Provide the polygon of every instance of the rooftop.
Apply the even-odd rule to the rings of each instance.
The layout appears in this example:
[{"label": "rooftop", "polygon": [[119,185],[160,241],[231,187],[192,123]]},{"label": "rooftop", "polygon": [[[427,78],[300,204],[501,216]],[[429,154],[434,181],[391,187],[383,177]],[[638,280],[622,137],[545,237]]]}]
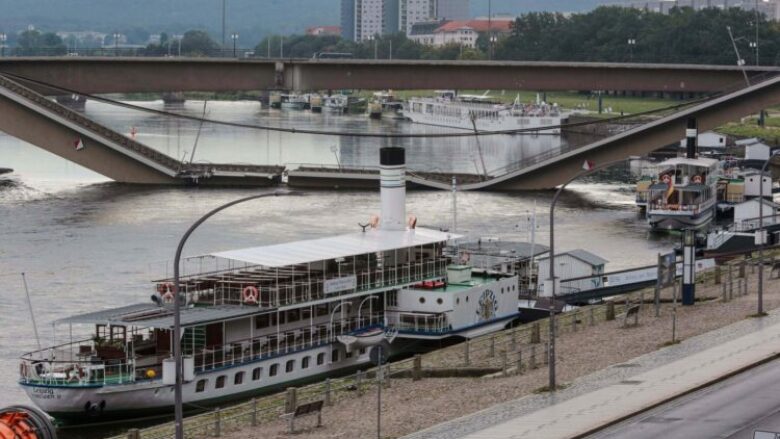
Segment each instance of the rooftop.
[{"label": "rooftop", "polygon": [[461,237],[460,235],[423,228],[416,228],[403,231],[392,231],[377,229],[369,229],[364,232],[360,232],[330,237],[266,246],[248,248],[214,253],[210,254],[216,257],[238,261],[269,268],[276,268],[359,255],[383,252],[447,241]]},{"label": "rooftop", "polygon": [[[610,261],[583,249],[576,249],[565,252],[556,254],[556,257],[567,255],[571,256],[582,261],[594,266],[603,265]],[[540,258],[544,260],[549,258],[549,255]]]},{"label": "rooftop", "polygon": [[458,20],[456,21],[450,21],[437,28],[435,32],[452,32],[461,29],[468,28],[478,32],[484,32],[509,33],[512,29],[513,21],[502,20],[489,22],[489,20]]},{"label": "rooftop", "polygon": [[[58,320],[55,324],[102,324],[116,326],[167,329],[173,328],[173,310],[153,303],[137,304],[77,315]],[[181,311],[181,324],[185,327],[236,319],[257,313],[261,310],[256,306],[221,305],[219,306],[197,307],[183,307]]]},{"label": "rooftop", "polygon": [[534,257],[548,252],[550,247],[537,243],[532,243],[516,241],[489,241],[485,242],[479,241],[459,245],[460,250],[464,250],[476,255],[525,258]]}]

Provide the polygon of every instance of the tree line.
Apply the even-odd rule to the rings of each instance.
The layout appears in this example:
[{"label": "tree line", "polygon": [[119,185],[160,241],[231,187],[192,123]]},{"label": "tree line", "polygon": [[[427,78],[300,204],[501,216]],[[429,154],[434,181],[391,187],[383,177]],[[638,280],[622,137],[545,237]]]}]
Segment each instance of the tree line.
[{"label": "tree line", "polygon": [[[356,42],[345,40],[338,36],[276,35],[266,37],[252,48],[247,49],[246,43],[237,41],[237,56],[261,57],[308,58],[324,53],[343,53],[359,59],[391,59],[474,60],[491,58],[501,60],[683,63],[708,64],[737,64],[737,57],[727,27],[731,30],[739,56],[747,64],[780,65],[780,24],[761,15],[756,19],[754,12],[734,8],[723,10],[714,8],[695,10],[687,7],[673,8],[665,14],[637,9],[617,7],[599,7],[588,13],[566,15],[558,13],[544,12],[523,14],[514,21],[510,34],[500,36],[491,49],[488,35],[480,35],[474,49],[454,44],[432,47],[415,42],[401,33],[379,36],[369,41]],[[222,47],[205,30],[190,30],[178,38],[162,33],[158,42],[134,49],[132,54],[140,56],[233,56],[232,41],[228,41],[228,47]],[[16,36],[13,52],[18,55],[62,55],[70,51],[70,44],[54,34],[30,30]],[[110,54],[114,47],[105,43],[100,52]],[[127,54],[127,49],[115,47],[119,54]]]}]

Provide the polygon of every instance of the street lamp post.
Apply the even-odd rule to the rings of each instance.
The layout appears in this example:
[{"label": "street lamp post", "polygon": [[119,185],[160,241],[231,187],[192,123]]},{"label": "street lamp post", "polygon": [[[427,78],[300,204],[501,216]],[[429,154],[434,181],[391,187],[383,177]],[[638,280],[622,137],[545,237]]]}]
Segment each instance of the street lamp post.
[{"label": "street lamp post", "polygon": [[114,40],[115,52],[115,56],[118,56],[118,47],[119,39],[121,36],[122,35],[118,33],[114,33],[113,36]]},{"label": "street lamp post", "polygon": [[232,33],[231,36],[232,41],[233,45],[233,56],[235,59],[236,55],[236,49],[237,41],[239,37],[239,34],[237,33]]},{"label": "street lamp post", "polygon": [[178,57],[181,57],[181,45],[182,43],[183,35],[174,35],[174,37],[177,41],[178,45]]},{"label": "street lamp post", "polygon": [[5,46],[7,39],[7,35],[4,33],[0,33],[0,57],[4,57],[5,55]]},{"label": "street lamp post", "polygon": [[636,39],[634,38],[629,38],[627,41],[629,47],[630,55],[630,61],[633,61],[633,51],[634,47],[636,44]]},{"label": "street lamp post", "polygon": [[[774,156],[780,154],[780,151],[776,151],[770,155],[763,165],[759,177],[759,235],[760,239],[759,250],[758,290],[758,294],[757,305],[758,303],[757,314],[759,316],[764,314],[763,305],[763,282],[764,262],[765,234],[763,218],[764,192],[764,175],[769,164]],[[770,182],[771,180],[771,171],[770,173]]]},{"label": "street lamp post", "polygon": [[554,195],[553,199],[550,206],[550,234],[549,251],[550,255],[549,260],[549,280],[551,287],[551,298],[549,308],[549,333],[548,350],[549,382],[548,387],[551,392],[557,389],[556,379],[555,342],[556,333],[555,316],[555,304],[556,292],[555,269],[554,228],[554,209],[561,194],[568,184],[584,176],[619,163],[626,161],[628,159],[621,159],[605,162],[594,167],[590,161],[585,161],[586,167],[559,187]]},{"label": "street lamp post", "polygon": [[238,204],[261,198],[284,195],[297,195],[296,193],[290,192],[275,192],[250,196],[232,201],[216,208],[204,215],[194,223],[191,226],[182,237],[177,247],[174,260],[174,338],[175,379],[174,394],[175,416],[175,439],[184,439],[183,424],[182,377],[181,326],[180,314],[181,312],[181,297],[179,296],[180,272],[179,268],[182,251],[187,240],[194,231],[209,218],[221,211]]}]

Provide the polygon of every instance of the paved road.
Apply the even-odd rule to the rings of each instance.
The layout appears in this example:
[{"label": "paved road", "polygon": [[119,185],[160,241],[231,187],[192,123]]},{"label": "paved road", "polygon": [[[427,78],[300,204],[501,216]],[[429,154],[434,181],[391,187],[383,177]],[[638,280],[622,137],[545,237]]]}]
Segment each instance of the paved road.
[{"label": "paved road", "polygon": [[773,361],[708,388],[676,400],[623,422],[590,437],[590,439],[614,439],[619,438],[642,439],[696,439],[701,438],[752,439],[755,430],[780,432],[780,361]]}]

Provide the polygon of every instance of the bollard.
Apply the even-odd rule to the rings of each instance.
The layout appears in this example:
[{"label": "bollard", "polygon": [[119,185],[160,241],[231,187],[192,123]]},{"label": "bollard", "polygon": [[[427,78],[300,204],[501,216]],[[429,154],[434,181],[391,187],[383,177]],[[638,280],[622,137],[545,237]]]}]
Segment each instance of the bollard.
[{"label": "bollard", "polygon": [[140,430],[136,428],[132,428],[128,430],[128,432],[127,439],[140,439]]},{"label": "bollard", "polygon": [[589,306],[589,322],[590,326],[595,326],[595,308],[591,306],[590,308]]},{"label": "bollard", "polygon": [[422,377],[422,355],[418,354],[414,354],[414,362],[412,368],[412,381],[419,381]]},{"label": "bollard", "polygon": [[726,283],[722,283],[721,285],[722,295],[722,302],[726,303],[728,300],[727,294]]},{"label": "bollard", "polygon": [[506,350],[501,350],[502,368],[503,376],[508,376],[508,355]]},{"label": "bollard", "polygon": [[464,363],[465,367],[471,366],[470,365],[470,341],[468,338],[464,344]]},{"label": "bollard", "polygon": [[544,351],[543,364],[549,364],[549,355],[550,349],[549,351],[550,344],[548,343],[547,342],[544,346]]},{"label": "bollard", "polygon": [[517,350],[516,335],[516,330],[512,330],[510,334],[510,350],[513,351]]},{"label": "bollard", "polygon": [[610,301],[608,301],[606,305],[606,321],[611,321],[615,319],[615,306],[614,302]]},{"label": "bollard", "polygon": [[256,398],[252,398],[251,402],[252,406],[252,411],[251,424],[253,427],[257,426],[257,402]]},{"label": "bollard", "polygon": [[297,393],[296,388],[292,387],[286,389],[285,402],[285,413],[290,413],[295,412],[297,405]]},{"label": "bollard", "polygon": [[520,376],[523,372],[522,355],[522,350],[518,350],[517,355],[516,373]]},{"label": "bollard", "polygon": [[221,412],[220,408],[216,408],[215,411],[215,426],[214,424],[215,437],[220,437],[221,435]]},{"label": "bollard", "polygon": [[330,378],[326,378],[325,383],[325,389],[324,404],[327,406],[331,406],[332,404],[331,389],[331,382]]},{"label": "bollard", "polygon": [[739,278],[744,278],[746,273],[745,269],[746,267],[745,263],[746,262],[742,261],[739,266],[739,269],[738,274]]},{"label": "bollard", "polygon": [[[358,396],[362,396],[363,394],[362,384],[363,378],[363,372],[359,369],[356,373],[356,388]],[[415,359],[415,364],[416,362],[416,357]]]},{"label": "bollard", "polygon": [[495,358],[495,336],[491,336],[490,340],[489,353],[489,357],[493,358],[494,356]]},{"label": "bollard", "polygon": [[530,343],[535,344],[541,343],[540,342],[540,326],[539,322],[534,322],[531,327],[531,330]]},{"label": "bollard", "polygon": [[531,369],[535,369],[537,368],[536,361],[536,351],[535,346],[532,345],[530,348],[531,348],[530,356],[529,361],[529,368]]},{"label": "bollard", "polygon": [[717,286],[717,284],[721,284],[721,266],[719,265],[718,264],[715,268],[714,282]]}]

